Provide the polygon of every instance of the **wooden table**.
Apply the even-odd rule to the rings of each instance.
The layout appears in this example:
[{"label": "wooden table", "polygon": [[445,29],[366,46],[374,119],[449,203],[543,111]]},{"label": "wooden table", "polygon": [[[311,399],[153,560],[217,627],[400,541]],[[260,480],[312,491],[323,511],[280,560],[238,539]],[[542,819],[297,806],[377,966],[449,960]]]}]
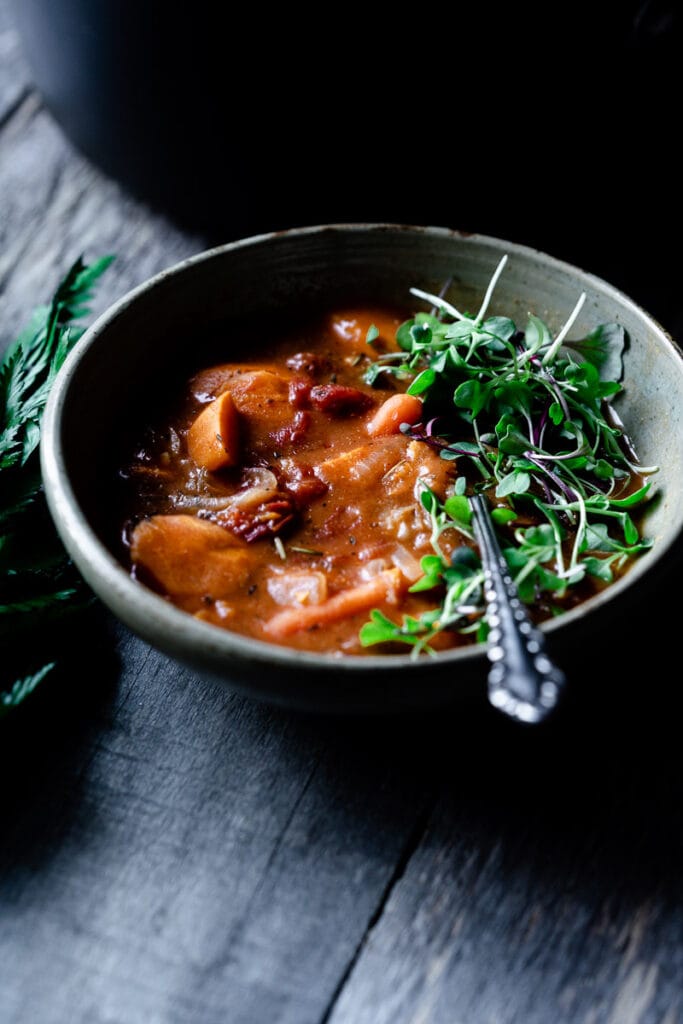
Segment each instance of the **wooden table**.
[{"label": "wooden table", "polygon": [[[683,1020],[683,945],[680,723],[671,701],[681,677],[665,653],[676,618],[650,605],[633,622],[619,623],[590,651],[579,651],[568,668],[575,695],[564,716],[548,730],[517,729],[483,703],[430,717],[331,719],[254,704],[159,655],[100,610],[76,636],[67,669],[0,727],[3,803],[0,852],[0,1024],[571,1024],[674,1024]],[[4,0],[0,5],[0,341],[7,343],[77,255],[119,254],[96,296],[95,312],[153,273],[216,240],[178,228],[112,182],[74,150],[36,95]],[[677,293],[653,290],[666,326],[675,329],[683,309]]]}]

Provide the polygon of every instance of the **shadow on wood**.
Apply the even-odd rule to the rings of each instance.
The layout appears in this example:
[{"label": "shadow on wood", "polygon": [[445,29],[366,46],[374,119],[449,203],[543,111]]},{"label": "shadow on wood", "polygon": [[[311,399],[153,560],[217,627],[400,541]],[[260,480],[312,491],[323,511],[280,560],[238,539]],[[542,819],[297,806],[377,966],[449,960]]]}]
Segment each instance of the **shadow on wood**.
[{"label": "shadow on wood", "polygon": [[79,780],[84,767],[96,746],[98,735],[103,725],[112,714],[117,682],[118,664],[110,620],[100,606],[96,605],[55,627],[43,637],[44,656],[40,650],[31,650],[38,663],[55,659],[56,666],[23,703],[9,713],[1,722],[0,774],[4,781],[3,831],[6,842],[12,834],[13,860],[21,862],[21,824],[28,815],[33,823],[25,832],[26,848],[34,868],[37,855],[51,852],[46,833],[64,827],[69,814],[79,806]]}]

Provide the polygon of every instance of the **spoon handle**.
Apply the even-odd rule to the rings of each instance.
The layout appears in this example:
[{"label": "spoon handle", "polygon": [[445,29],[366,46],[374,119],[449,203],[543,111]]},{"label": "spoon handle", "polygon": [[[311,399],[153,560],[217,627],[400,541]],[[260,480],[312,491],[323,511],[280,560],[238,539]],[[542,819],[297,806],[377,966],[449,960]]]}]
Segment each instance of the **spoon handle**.
[{"label": "spoon handle", "polygon": [[565,676],[546,654],[544,635],[532,622],[520,598],[501,550],[489,514],[486,498],[480,493],[469,498],[475,534],[480,550],[485,579],[486,616],[489,627],[487,655],[492,664],[488,678],[488,694],[490,703],[514,719],[529,723],[541,722],[555,708],[565,683]]}]

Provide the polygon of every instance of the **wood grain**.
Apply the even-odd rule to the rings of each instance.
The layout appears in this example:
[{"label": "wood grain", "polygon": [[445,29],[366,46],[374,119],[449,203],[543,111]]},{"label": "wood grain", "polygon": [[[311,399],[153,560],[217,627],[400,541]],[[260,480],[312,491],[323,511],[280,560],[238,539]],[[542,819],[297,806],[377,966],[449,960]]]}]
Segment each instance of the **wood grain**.
[{"label": "wood grain", "polygon": [[7,1021],[223,1021],[228,999],[231,1021],[318,1022],[385,889],[423,796],[388,767],[378,765],[367,735],[348,749],[335,738],[328,723],[304,722],[241,700],[201,680],[122,633],[118,646],[117,688],[105,723],[94,731],[87,722],[79,745],[53,761],[53,777],[23,805],[3,846],[3,959],[0,972]]},{"label": "wood grain", "polygon": [[0,126],[4,125],[23,98],[27,96],[31,88],[30,75],[23,58],[20,39],[7,3],[3,0],[0,7]]},{"label": "wood grain", "polygon": [[[682,784],[677,719],[672,709],[668,662],[655,640],[637,636],[626,650],[620,625],[591,650],[567,654],[573,697],[561,721],[540,732],[520,731],[481,704],[434,717],[351,719],[297,715],[249,702],[157,653],[98,608],[65,636],[62,669],[1,728],[0,769],[5,786],[0,842],[0,1024],[507,1024],[679,1024],[683,1019]],[[96,297],[95,313],[151,274],[219,239],[189,234],[127,194],[77,153],[33,92],[5,0],[0,2],[0,345],[11,338],[77,255],[119,254]],[[662,622],[662,637],[678,629],[675,609]]]},{"label": "wood grain", "polygon": [[[680,813],[670,809],[681,800],[681,784],[673,735],[659,731],[665,753],[643,760],[643,735],[632,720],[617,743],[605,733],[606,721],[597,719],[590,729],[556,735],[530,750],[505,741],[478,760],[471,748],[453,764],[452,785],[445,786],[422,840],[386,904],[330,1018],[331,1024],[406,1024],[420,1021],[461,1023],[472,1021],[540,1024],[549,1020],[637,1024],[681,1019],[680,980],[683,975],[681,943],[681,880],[675,866],[683,851]],[[528,782],[525,790],[510,787],[507,780],[518,773]]]},{"label": "wood grain", "polygon": [[90,260],[112,252],[117,258],[98,288],[93,308],[94,315],[153,274],[204,248],[205,240],[182,233],[162,217],[149,212],[75,152],[66,141],[51,116],[43,110],[35,93],[29,93],[16,109],[0,136],[0,286],[3,291],[2,339],[7,340],[20,329],[35,302],[47,301],[60,277],[79,254]]}]

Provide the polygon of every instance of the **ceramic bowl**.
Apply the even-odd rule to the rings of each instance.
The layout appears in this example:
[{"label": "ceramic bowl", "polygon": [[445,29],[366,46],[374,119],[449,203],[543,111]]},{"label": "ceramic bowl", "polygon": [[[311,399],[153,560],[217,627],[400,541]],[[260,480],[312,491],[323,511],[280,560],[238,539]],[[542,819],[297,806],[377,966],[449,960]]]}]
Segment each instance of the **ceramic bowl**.
[{"label": "ceramic bowl", "polygon": [[532,310],[558,330],[583,290],[587,297],[574,330],[577,337],[606,320],[621,322],[630,340],[625,359],[625,391],[617,405],[643,463],[661,467],[652,480],[657,493],[644,527],[654,544],[621,579],[580,606],[543,625],[551,649],[558,656],[640,603],[641,613],[649,590],[680,555],[683,532],[683,360],[677,345],[645,311],[608,283],[543,253],[496,238],[462,234],[442,228],[365,224],[311,227],[248,238],[200,254],[157,275],[118,301],[85,332],[56,381],[43,421],[42,464],[48,502],[61,537],[78,568],[104,604],[147,642],[240,692],[293,707],[321,710],[375,711],[442,706],[485,691],[488,662],[481,644],[414,661],[407,655],[344,657],[303,653],[245,638],[194,619],[131,578],[113,552],[108,514],[115,482],[114,442],[145,396],[157,386],[160,365],[183,364],[191,337],[194,357],[197,336],[233,319],[273,312],[283,317],[312,303],[338,304],[364,300],[406,304],[411,285],[434,292],[452,277],[454,301],[461,307],[474,309],[503,253],[509,260],[496,289],[496,306],[522,323]]}]

